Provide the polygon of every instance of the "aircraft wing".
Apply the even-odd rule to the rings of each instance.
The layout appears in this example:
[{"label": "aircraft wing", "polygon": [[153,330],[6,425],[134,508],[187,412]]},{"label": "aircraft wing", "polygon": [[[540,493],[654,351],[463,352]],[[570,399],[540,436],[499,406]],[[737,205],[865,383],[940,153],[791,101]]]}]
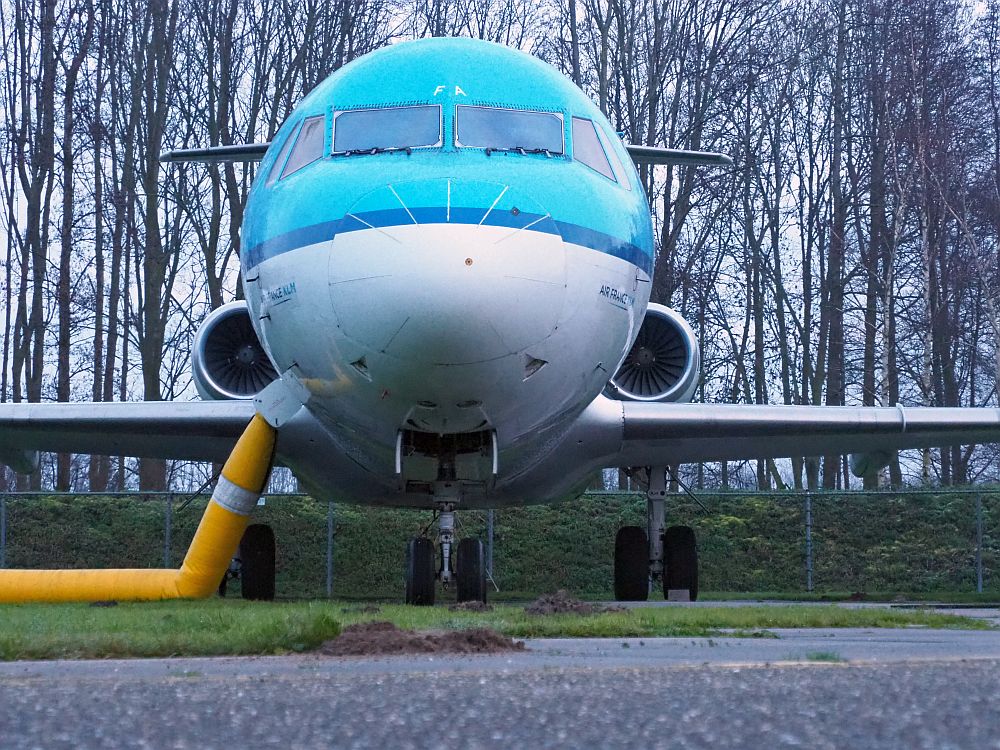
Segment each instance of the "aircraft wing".
[{"label": "aircraft wing", "polygon": [[23,471],[35,451],[95,454],[224,462],[255,412],[253,401],[228,401],[166,402],[44,403],[0,403],[0,462]]},{"label": "aircraft wing", "polygon": [[241,144],[189,149],[181,149],[164,152],[159,155],[159,161],[175,163],[186,162],[252,162],[261,161],[271,143],[261,143]]},{"label": "aircraft wing", "polygon": [[617,465],[627,466],[837,454],[873,454],[905,449],[979,443],[1000,443],[1000,408],[855,407],[685,404],[634,402],[622,401],[621,420],[613,429],[621,431],[622,440]]},{"label": "aircraft wing", "polygon": [[[199,162],[252,162],[261,160],[270,146],[269,142],[228,145],[166,151],[159,155],[159,161],[166,163]],[[626,144],[626,148],[633,161],[637,164],[660,165],[726,166],[734,164],[732,158],[721,153]]]},{"label": "aircraft wing", "polygon": [[726,166],[734,164],[732,158],[720,153],[664,148],[651,146],[626,145],[629,154],[634,162],[639,165],[647,164],[652,165],[682,165],[705,166]]}]

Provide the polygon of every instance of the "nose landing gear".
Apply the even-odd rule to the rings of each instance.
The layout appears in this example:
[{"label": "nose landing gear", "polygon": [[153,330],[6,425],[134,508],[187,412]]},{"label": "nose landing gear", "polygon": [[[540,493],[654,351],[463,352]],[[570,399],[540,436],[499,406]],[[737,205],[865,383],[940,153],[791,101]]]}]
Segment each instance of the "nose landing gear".
[{"label": "nose landing gear", "polygon": [[435,567],[435,546],[432,540],[424,535],[411,539],[407,546],[405,589],[405,600],[407,604],[430,606],[434,604],[437,578],[446,590],[453,582],[457,584],[457,599],[458,603],[474,601],[486,603],[487,587],[485,553],[482,541],[474,537],[462,539],[456,547],[454,543],[455,511],[453,503],[443,503],[435,520],[438,525],[438,545],[441,553],[439,564]]}]

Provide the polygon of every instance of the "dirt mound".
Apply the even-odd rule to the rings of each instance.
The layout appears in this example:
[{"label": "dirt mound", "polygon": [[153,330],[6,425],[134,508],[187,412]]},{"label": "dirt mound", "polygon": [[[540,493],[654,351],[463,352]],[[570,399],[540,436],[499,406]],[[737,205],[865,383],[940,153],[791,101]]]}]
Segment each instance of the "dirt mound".
[{"label": "dirt mound", "polygon": [[381,621],[347,626],[339,637],[325,643],[319,648],[319,653],[331,656],[416,654],[437,653],[486,654],[523,650],[525,645],[488,628],[447,631],[413,631],[400,629],[390,622]]},{"label": "dirt mound", "polygon": [[566,614],[576,614],[585,615],[612,612],[628,612],[628,608],[616,605],[607,606],[585,602],[571,596],[564,590],[559,590],[553,594],[543,595],[525,607],[525,613],[533,615]]},{"label": "dirt mound", "polygon": [[479,601],[466,601],[468,602],[454,603],[447,608],[451,611],[464,611],[483,612],[492,611],[493,607],[487,603]]},{"label": "dirt mound", "polygon": [[592,614],[602,611],[601,607],[582,601],[571,596],[564,590],[559,590],[554,593],[543,595],[525,607],[525,613],[535,615],[562,614],[566,613],[581,614]]}]

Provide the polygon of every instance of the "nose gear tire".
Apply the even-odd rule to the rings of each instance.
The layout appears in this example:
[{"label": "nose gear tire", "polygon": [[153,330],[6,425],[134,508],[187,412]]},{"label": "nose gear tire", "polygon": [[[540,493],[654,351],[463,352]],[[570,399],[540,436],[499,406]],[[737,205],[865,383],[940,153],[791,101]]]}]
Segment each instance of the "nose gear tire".
[{"label": "nose gear tire", "polygon": [[435,597],[435,551],[433,542],[425,537],[419,537],[410,540],[407,545],[406,558],[405,603],[420,606],[433,606]]},{"label": "nose gear tire", "polygon": [[670,590],[688,589],[690,601],[696,601],[698,593],[698,560],[695,533],[690,526],[673,526],[666,529],[664,536],[664,558],[665,570],[663,579],[664,597],[667,598]]},{"label": "nose gear tire", "polygon": [[487,589],[485,551],[482,541],[477,538],[465,538],[460,541],[457,550],[456,572],[457,578],[457,602],[477,601],[485,603],[487,596]]},{"label": "nose gear tire", "polygon": [[265,524],[253,524],[248,526],[241,540],[238,555],[240,562],[240,574],[242,597],[248,600],[269,601],[275,599],[275,587],[276,549],[274,532],[270,526]]},{"label": "nose gear tire", "polygon": [[620,528],[616,535],[614,559],[614,592],[616,601],[647,601],[649,590],[649,551],[648,538],[645,530],[637,526],[628,526]]}]

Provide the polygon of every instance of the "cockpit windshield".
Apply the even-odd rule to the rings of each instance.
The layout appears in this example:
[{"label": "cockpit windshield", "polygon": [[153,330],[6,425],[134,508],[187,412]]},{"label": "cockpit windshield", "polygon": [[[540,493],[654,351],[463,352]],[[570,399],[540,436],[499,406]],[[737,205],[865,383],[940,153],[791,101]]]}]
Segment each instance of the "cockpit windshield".
[{"label": "cockpit windshield", "polygon": [[334,122],[333,155],[370,152],[389,151],[441,145],[441,108],[437,105],[427,105],[343,111],[336,114]]},{"label": "cockpit windshield", "polygon": [[520,151],[530,153],[562,154],[564,150],[563,121],[560,115],[552,113],[515,110],[501,108],[458,105],[456,113],[456,138],[458,146],[482,148],[501,151]]}]

